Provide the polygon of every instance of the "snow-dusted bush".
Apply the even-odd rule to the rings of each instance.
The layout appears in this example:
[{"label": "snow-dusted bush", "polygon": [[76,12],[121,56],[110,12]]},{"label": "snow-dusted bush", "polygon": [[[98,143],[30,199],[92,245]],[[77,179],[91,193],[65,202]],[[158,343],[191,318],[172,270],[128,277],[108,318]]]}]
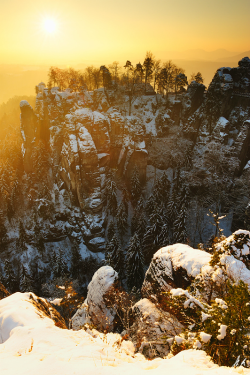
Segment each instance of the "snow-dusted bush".
[{"label": "snow-dusted bush", "polygon": [[171,291],[174,301],[172,310],[176,310],[179,305],[179,313],[186,325],[186,329],[180,336],[176,336],[173,341],[171,337],[168,341],[172,342],[171,351],[174,355],[183,350],[191,348],[205,350],[208,355],[210,355],[214,362],[226,366],[233,366],[237,360],[244,363],[244,365],[248,367],[250,363],[250,341],[249,337],[250,323],[250,294],[247,285],[241,281],[237,284],[232,284],[227,280],[227,294],[224,299],[216,298],[210,306],[200,302],[186,291],[180,289],[176,289]]}]

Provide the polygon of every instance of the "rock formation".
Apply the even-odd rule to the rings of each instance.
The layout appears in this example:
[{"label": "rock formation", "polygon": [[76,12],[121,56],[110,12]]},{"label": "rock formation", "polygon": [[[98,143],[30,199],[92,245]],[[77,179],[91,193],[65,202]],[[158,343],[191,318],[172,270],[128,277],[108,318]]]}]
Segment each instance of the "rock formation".
[{"label": "rock formation", "polygon": [[97,329],[101,331],[112,331],[114,328],[114,322],[116,313],[114,308],[107,306],[105,300],[105,294],[107,294],[112,287],[115,287],[118,281],[118,274],[114,271],[112,267],[108,266],[103,266],[93,276],[92,280],[88,286],[88,292],[87,297],[83,305],[78,310],[72,319],[72,329],[80,329],[83,325],[87,323],[93,326]]}]

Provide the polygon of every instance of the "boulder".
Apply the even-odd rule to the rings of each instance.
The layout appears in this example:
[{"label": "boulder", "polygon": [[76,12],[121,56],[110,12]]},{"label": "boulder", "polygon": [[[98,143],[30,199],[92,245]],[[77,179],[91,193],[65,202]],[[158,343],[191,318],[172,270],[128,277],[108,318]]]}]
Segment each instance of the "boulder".
[{"label": "boulder", "polygon": [[93,276],[92,280],[88,286],[88,290],[87,297],[83,305],[78,309],[76,313],[72,318],[72,329],[80,329],[83,325],[87,323],[93,325],[97,330],[102,331],[112,331],[114,327],[116,313],[114,308],[107,307],[105,300],[105,295],[117,284],[118,280],[118,274],[112,267],[108,266],[103,266],[97,270]]},{"label": "boulder", "polygon": [[130,329],[130,338],[139,351],[147,357],[151,359],[155,357],[165,357],[169,352],[169,346],[167,339],[179,334],[183,331],[184,328],[180,322],[172,315],[160,309],[152,302],[148,299],[144,298],[137,302],[133,307],[133,314],[134,322]]},{"label": "boulder", "polygon": [[98,252],[104,251],[105,249],[105,244],[106,242],[104,238],[102,237],[96,237],[92,239],[88,242],[88,247],[90,250],[91,251],[95,253]]},{"label": "boulder", "polygon": [[187,245],[180,244],[176,244],[161,248],[155,253],[146,274],[142,287],[142,296],[150,299],[152,295],[156,297],[156,300],[160,300],[163,292],[169,291],[173,288],[181,288],[186,289],[200,272],[202,267],[208,264],[211,258],[211,254],[200,250],[196,250]]}]

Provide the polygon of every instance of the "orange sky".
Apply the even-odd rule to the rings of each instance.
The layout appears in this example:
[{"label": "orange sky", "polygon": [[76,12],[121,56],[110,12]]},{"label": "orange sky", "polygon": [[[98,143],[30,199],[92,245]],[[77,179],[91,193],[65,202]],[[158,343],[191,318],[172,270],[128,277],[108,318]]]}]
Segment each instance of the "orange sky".
[{"label": "orange sky", "polygon": [[[96,60],[103,60],[104,63],[116,60],[121,61],[128,59],[143,59],[146,50],[150,50],[157,56],[161,57],[167,51],[180,51],[190,49],[200,48],[210,51],[222,48],[238,53],[250,49],[249,34],[250,0],[124,0],[0,0],[0,63],[31,64],[74,64],[84,62],[92,63]],[[57,28],[56,32],[50,34],[43,28],[43,22],[46,17],[56,21]]]}]

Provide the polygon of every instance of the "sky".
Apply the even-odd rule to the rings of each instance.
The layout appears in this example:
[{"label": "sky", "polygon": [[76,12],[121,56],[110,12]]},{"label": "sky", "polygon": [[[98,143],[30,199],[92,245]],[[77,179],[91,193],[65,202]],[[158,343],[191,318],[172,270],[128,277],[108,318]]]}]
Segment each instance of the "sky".
[{"label": "sky", "polygon": [[[199,48],[210,51],[222,48],[237,53],[250,50],[249,31],[250,0],[122,0],[0,0],[0,64],[73,64],[85,62],[93,63],[97,60],[105,62],[132,60],[144,55],[149,50],[161,58],[166,51],[180,51]],[[48,29],[47,21],[52,22],[52,30]]]}]

